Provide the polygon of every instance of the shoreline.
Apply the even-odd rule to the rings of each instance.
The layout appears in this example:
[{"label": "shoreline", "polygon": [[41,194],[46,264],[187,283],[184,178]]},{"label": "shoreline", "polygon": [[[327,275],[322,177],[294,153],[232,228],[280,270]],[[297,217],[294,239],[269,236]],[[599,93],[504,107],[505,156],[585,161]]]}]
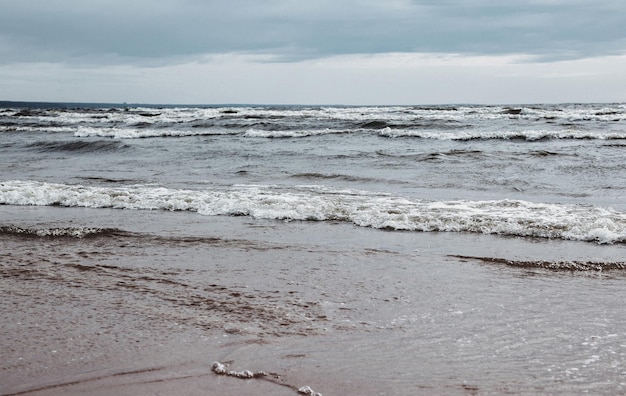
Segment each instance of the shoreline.
[{"label": "shoreline", "polygon": [[[553,271],[543,268],[513,267],[491,259],[501,257],[511,260],[577,260],[617,262],[625,247],[460,234],[391,233],[341,224],[257,221],[244,218],[214,218],[175,213],[55,208],[0,207],[6,221],[25,227],[37,225],[111,226],[136,234],[107,234],[86,238],[0,235],[0,246],[6,254],[0,259],[1,307],[6,319],[0,324],[2,359],[2,395],[112,394],[145,395],[157,393],[245,395],[250,394],[295,395],[304,385],[321,394],[495,394],[576,393],[614,394],[626,390],[626,310],[617,297],[623,291],[624,271]],[[232,378],[211,372],[213,362],[228,364],[228,370],[267,372],[273,380]]]}]

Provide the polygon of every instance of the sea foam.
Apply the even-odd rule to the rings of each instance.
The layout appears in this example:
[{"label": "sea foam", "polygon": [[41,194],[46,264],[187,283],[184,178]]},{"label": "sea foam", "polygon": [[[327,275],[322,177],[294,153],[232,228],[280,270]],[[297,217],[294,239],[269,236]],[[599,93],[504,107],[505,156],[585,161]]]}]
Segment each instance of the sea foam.
[{"label": "sea foam", "polygon": [[264,219],[349,222],[359,226],[390,230],[432,232],[464,232],[587,241],[605,244],[626,242],[626,214],[613,209],[588,205],[537,203],[520,200],[471,201],[467,200],[443,201],[418,200],[364,191],[334,189],[322,186],[302,186],[240,185],[200,190],[189,190],[140,185],[120,187],[101,187],[28,181],[7,181],[0,184],[0,204],[130,209],[141,210],[193,211],[203,215],[241,215]]}]

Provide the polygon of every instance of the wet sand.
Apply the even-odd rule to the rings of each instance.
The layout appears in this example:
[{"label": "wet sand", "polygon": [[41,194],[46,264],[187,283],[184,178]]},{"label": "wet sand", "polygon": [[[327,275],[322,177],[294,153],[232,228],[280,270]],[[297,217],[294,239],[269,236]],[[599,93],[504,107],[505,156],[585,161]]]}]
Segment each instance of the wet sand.
[{"label": "wet sand", "polygon": [[[556,270],[545,267],[548,262],[569,261],[618,264],[626,257],[624,247],[460,234],[393,233],[342,224],[258,221],[248,218],[204,217],[189,213],[162,213],[85,209],[0,207],[3,221],[23,229],[101,227],[108,231],[82,238],[6,233],[0,235],[0,306],[4,315],[0,327],[1,394],[50,395],[70,394],[295,395],[303,385],[323,394],[538,394],[617,394],[626,391],[626,277],[623,270]],[[210,369],[216,360],[236,371],[263,371],[268,375],[248,380],[218,375]]]}]

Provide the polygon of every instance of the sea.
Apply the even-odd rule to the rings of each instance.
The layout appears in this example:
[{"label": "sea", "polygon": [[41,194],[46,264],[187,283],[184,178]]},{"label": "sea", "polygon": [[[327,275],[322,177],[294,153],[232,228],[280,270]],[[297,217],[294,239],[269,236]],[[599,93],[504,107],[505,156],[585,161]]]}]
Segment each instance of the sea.
[{"label": "sea", "polygon": [[[626,163],[626,104],[585,104],[381,106],[218,105],[208,106],[1,102],[0,107],[0,245],[5,299],[29,314],[18,321],[24,325],[42,314],[44,301],[73,305],[86,298],[112,318],[77,319],[76,326],[109,327],[108,337],[122,340],[128,332],[159,340],[172,334],[171,322],[195,330],[206,350],[223,352],[206,359],[231,362],[233,368],[273,371],[325,394],[481,394],[616,394],[626,392]],[[23,329],[4,327],[4,371],[26,373],[4,390],[8,393],[47,386],[58,378],[41,368],[41,355],[23,368],[29,345],[66,351],[75,358],[82,351],[57,332],[53,337],[34,324],[30,344],[23,342]],[[53,361],[67,373],[87,375],[71,364]],[[47,310],[50,324],[69,314]],[[35,305],[26,290],[42,294]],[[79,294],[68,303],[67,289]],[[98,354],[89,363],[98,368]],[[114,356],[103,347],[102,356]]]}]

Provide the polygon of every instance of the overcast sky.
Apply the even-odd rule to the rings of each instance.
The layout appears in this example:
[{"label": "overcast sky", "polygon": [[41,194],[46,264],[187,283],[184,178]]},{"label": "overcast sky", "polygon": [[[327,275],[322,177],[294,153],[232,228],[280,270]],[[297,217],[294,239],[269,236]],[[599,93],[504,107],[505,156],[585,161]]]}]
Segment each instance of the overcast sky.
[{"label": "overcast sky", "polygon": [[626,0],[105,0],[0,0],[0,100],[207,104],[220,103],[295,104],[403,104],[587,102],[626,102]]}]

